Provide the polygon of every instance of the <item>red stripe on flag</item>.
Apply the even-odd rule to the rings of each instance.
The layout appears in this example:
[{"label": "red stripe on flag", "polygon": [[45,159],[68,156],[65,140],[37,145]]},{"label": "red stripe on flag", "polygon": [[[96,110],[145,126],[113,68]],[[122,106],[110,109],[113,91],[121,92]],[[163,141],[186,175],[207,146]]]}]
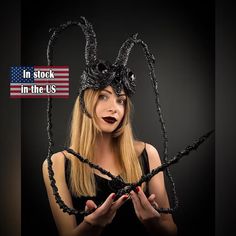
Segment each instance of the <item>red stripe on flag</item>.
[{"label": "red stripe on flag", "polygon": [[67,66],[34,66],[34,69],[40,68],[38,69],[45,68],[49,69],[52,68],[67,68],[65,69],[69,68],[68,69],[70,68]]},{"label": "red stripe on flag", "polygon": [[65,99],[69,98],[69,95],[62,95],[64,96],[60,95],[41,95],[43,96],[33,95],[27,96],[23,95],[19,96],[21,95],[17,96],[19,95],[11,95],[10,98],[50,98],[48,97],[57,98],[67,98]]}]

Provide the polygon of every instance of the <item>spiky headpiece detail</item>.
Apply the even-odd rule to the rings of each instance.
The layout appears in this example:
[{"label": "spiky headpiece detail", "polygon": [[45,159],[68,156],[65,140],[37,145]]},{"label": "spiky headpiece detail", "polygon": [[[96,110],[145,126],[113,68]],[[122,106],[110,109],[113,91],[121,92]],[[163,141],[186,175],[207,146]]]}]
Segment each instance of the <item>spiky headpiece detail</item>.
[{"label": "spiky headpiece detail", "polygon": [[113,64],[108,61],[97,59],[97,44],[96,35],[91,24],[83,17],[81,17],[81,22],[68,22],[62,25],[54,31],[49,43],[47,53],[49,62],[51,65],[53,53],[53,46],[55,42],[56,35],[64,30],[68,27],[74,25],[80,26],[84,33],[86,41],[85,50],[85,55],[86,67],[81,76],[81,81],[79,89],[79,94],[81,106],[83,110],[86,114],[90,116],[87,111],[84,102],[84,91],[89,88],[96,90],[102,89],[110,85],[118,95],[123,88],[126,95],[130,96],[135,93],[135,77],[133,72],[128,68],[126,66],[130,52],[132,48],[137,41],[137,34],[134,35],[127,39],[121,47],[118,54],[117,58]]}]

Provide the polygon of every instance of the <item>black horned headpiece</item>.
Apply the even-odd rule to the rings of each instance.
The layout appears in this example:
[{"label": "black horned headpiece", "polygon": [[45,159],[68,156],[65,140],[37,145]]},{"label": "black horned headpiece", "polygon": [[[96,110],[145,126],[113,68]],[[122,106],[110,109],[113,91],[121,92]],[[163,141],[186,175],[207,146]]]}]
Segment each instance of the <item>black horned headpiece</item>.
[{"label": "black horned headpiece", "polygon": [[[174,182],[169,170],[169,166],[179,161],[184,156],[189,154],[192,150],[196,150],[210,135],[212,131],[202,136],[191,145],[189,145],[183,150],[179,152],[172,158],[168,158],[168,138],[159,100],[159,89],[154,67],[155,59],[153,55],[149,51],[147,44],[140,39],[137,39],[137,33],[130,37],[122,44],[115,62],[112,64],[107,61],[99,60],[96,53],[97,45],[96,36],[92,26],[84,17],[81,17],[81,22],[70,21],[52,30],[53,32],[49,40],[47,51],[48,66],[52,65],[54,45],[59,34],[69,27],[72,26],[79,26],[83,31],[86,39],[85,52],[86,67],[81,76],[81,83],[79,89],[79,96],[82,109],[90,118],[90,115],[87,111],[84,102],[84,91],[89,88],[96,90],[104,88],[108,86],[112,86],[117,95],[120,93],[123,88],[128,97],[135,93],[135,78],[134,74],[127,66],[128,58],[132,48],[136,45],[141,45],[149,68],[149,76],[151,80],[155,96],[156,110],[160,121],[163,139],[163,161],[162,165],[152,171],[148,174],[141,177],[139,181],[135,183],[127,183],[122,179],[113,175],[109,172],[97,165],[91,162],[86,158],[81,156],[80,154],[69,148],[65,148],[65,150],[75,156],[80,161],[108,176],[112,179],[111,184],[112,188],[115,192],[117,198],[124,194],[129,192],[139,186],[144,182],[149,181],[154,175],[164,170],[172,186],[172,190],[174,206],[167,209],[161,208],[155,209],[159,212],[166,213],[172,213],[178,206],[178,200],[176,194],[176,190]],[[48,97],[47,116],[48,152],[47,156],[49,177],[56,201],[61,209],[69,214],[81,214],[85,215],[91,212],[75,209],[70,208],[65,204],[58,191],[54,177],[54,172],[52,168],[53,163],[52,162],[51,157],[53,153],[52,122],[52,98]]]},{"label": "black horned headpiece", "polygon": [[123,44],[120,49],[117,58],[113,64],[108,61],[97,59],[97,44],[96,35],[91,24],[83,17],[81,17],[81,22],[68,22],[62,25],[57,29],[54,32],[49,42],[48,49],[47,53],[49,65],[51,65],[52,61],[53,53],[53,47],[56,38],[58,34],[70,26],[76,25],[81,27],[84,33],[86,41],[85,50],[85,56],[86,66],[81,76],[81,81],[79,89],[79,94],[81,106],[83,110],[86,114],[90,116],[87,111],[84,102],[84,91],[89,88],[96,90],[102,89],[110,85],[114,90],[117,95],[121,92],[122,88],[128,97],[135,93],[135,77],[133,72],[126,66],[130,52],[133,46],[138,42],[137,37],[137,33],[127,39]]}]

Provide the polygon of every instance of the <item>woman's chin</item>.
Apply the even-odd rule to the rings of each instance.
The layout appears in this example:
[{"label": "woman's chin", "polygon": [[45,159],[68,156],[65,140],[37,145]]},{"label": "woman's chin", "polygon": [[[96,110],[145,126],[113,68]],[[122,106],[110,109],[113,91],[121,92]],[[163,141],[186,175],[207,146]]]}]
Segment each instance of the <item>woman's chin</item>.
[{"label": "woman's chin", "polygon": [[110,132],[110,134],[114,132],[112,131],[116,130],[114,128],[110,129],[112,128],[108,129],[109,128],[105,129],[101,129],[102,133],[107,134],[109,134]]},{"label": "woman's chin", "polygon": [[113,126],[107,127],[102,126],[104,127],[100,127],[100,129],[102,132],[103,133],[111,133],[115,131],[117,127],[116,125],[111,125]]},{"label": "woman's chin", "polygon": [[115,124],[108,124],[110,123],[105,124],[107,123],[103,124],[105,123],[102,124],[100,123],[99,127],[102,132],[105,133],[111,133],[115,131],[118,125],[114,123]]}]

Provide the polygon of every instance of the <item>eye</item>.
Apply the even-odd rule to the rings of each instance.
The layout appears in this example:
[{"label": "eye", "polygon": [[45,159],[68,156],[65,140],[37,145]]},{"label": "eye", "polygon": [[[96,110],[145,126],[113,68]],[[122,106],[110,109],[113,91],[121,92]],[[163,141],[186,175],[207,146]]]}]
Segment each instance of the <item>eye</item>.
[{"label": "eye", "polygon": [[125,105],[126,103],[126,99],[125,98],[121,98],[117,100],[118,103],[122,105]]},{"label": "eye", "polygon": [[98,100],[107,100],[108,98],[108,96],[104,94],[100,94],[98,98],[100,99]]}]

